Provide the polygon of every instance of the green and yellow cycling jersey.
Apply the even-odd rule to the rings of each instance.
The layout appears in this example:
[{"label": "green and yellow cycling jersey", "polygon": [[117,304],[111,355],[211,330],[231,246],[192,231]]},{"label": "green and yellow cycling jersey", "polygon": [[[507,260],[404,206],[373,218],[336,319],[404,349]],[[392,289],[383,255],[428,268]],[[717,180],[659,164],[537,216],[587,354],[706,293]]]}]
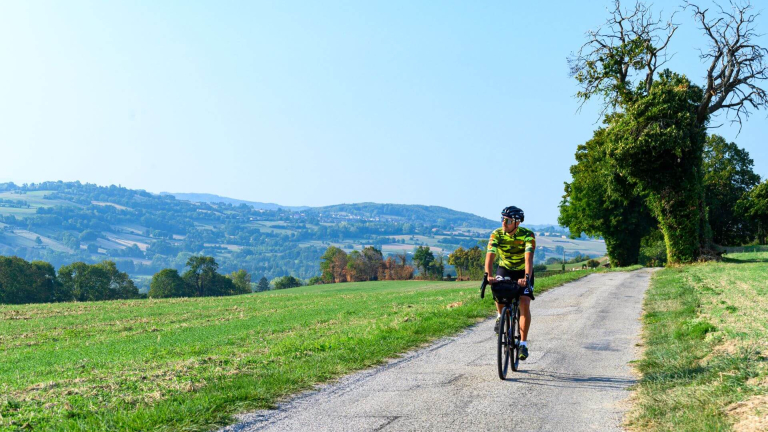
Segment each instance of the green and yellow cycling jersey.
[{"label": "green and yellow cycling jersey", "polygon": [[518,229],[511,235],[504,232],[503,228],[499,228],[492,232],[488,245],[487,252],[496,254],[499,260],[499,265],[509,270],[525,270],[525,252],[534,252],[535,246],[535,234],[530,230],[519,226]]}]

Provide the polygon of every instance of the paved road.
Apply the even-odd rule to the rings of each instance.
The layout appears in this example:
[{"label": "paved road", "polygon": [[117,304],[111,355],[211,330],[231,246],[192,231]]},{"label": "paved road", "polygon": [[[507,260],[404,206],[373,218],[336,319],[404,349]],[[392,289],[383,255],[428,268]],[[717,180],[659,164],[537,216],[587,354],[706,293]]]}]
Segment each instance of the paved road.
[{"label": "paved road", "polygon": [[226,431],[492,431],[505,430],[578,431],[590,430],[609,431],[620,430],[627,389],[634,381],[628,362],[637,357],[642,299],[649,282],[650,269],[631,272],[595,274],[540,295],[532,304],[533,323],[530,335],[530,358],[521,363],[521,372],[511,372],[506,381],[499,380],[496,369],[496,339],[493,329],[494,320],[488,320],[455,337],[443,339],[429,347],[409,354],[384,366],[352,375],[316,391],[301,395],[271,411],[260,411],[240,416],[241,423],[228,427]]}]

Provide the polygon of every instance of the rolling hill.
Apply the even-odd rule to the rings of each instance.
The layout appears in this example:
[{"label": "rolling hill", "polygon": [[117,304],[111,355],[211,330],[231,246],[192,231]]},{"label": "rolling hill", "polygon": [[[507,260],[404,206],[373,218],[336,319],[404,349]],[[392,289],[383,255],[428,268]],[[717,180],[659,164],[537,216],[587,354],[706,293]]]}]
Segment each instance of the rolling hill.
[{"label": "rolling hill", "polygon": [[[468,247],[478,245],[498,223],[475,215],[435,206],[364,203],[312,208],[256,208],[257,203],[204,194],[179,194],[191,200],[183,200],[169,194],[157,194],[115,186],[105,186],[59,181],[18,186],[12,183],[0,184],[0,254],[50,262],[56,267],[78,261],[93,263],[108,259],[116,262],[120,270],[128,272],[144,289],[150,276],[163,268],[183,268],[189,256],[199,254],[214,256],[223,273],[245,268],[255,280],[265,275],[269,279],[290,274],[305,279],[319,274],[320,255],[332,244],[348,251],[374,245],[386,254],[411,252],[416,245],[429,245],[436,254],[447,254],[459,246]],[[550,234],[541,233],[538,243],[537,259],[543,258],[558,246],[564,246],[567,255],[578,252],[599,255],[605,250],[603,241],[562,239],[562,233],[553,228]]]},{"label": "rolling hill", "polygon": [[221,203],[236,205],[244,204],[252,207],[256,209],[269,210],[277,210],[281,209],[285,210],[298,211],[306,210],[310,208],[305,206],[283,206],[278,204],[249,201],[226,197],[219,196],[219,195],[203,193],[175,193],[161,192],[160,195],[172,195],[178,200],[202,203],[208,203],[212,204]]},{"label": "rolling hill", "polygon": [[343,204],[307,209],[308,212],[320,215],[335,215],[359,218],[365,220],[381,220],[405,222],[415,222],[439,226],[466,227],[473,227],[487,229],[494,229],[498,227],[499,222],[471,214],[437,206],[393,204],[382,204],[368,202],[353,204]]}]

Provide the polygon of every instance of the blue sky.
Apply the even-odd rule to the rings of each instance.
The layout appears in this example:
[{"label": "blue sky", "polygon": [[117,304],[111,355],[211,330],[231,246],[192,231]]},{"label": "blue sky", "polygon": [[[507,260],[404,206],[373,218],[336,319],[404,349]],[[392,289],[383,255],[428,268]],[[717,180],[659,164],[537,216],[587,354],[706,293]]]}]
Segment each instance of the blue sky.
[{"label": "blue sky", "polygon": [[[177,1],[87,2],[24,1],[0,3],[0,181],[33,182],[61,179],[145,189],[152,192],[206,192],[248,200],[314,206],[365,201],[439,205],[494,218],[502,207],[515,204],[525,209],[529,223],[553,223],[576,146],[590,138],[598,119],[598,104],[592,103],[577,113],[576,82],[568,76],[566,57],[584,41],[584,32],[604,22],[609,1],[491,2],[334,1],[208,2]],[[668,66],[701,83],[704,69],[695,51],[706,43],[687,11],[676,18],[682,25],[669,50],[677,55]],[[767,113],[755,113],[737,138],[737,129],[726,125],[716,131],[750,151],[759,175],[768,178]],[[768,34],[768,21],[761,16],[757,29]],[[664,1],[660,3],[671,13],[678,3]]]}]

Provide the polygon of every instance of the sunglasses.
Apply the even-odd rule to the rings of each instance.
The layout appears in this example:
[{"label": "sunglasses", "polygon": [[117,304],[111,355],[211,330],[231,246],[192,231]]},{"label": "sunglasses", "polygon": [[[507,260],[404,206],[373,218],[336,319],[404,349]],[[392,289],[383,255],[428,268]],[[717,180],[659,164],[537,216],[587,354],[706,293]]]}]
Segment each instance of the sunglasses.
[{"label": "sunglasses", "polygon": [[521,221],[518,219],[513,219],[505,217],[501,217],[501,222],[504,223],[508,221],[509,223],[513,223],[515,221]]}]

